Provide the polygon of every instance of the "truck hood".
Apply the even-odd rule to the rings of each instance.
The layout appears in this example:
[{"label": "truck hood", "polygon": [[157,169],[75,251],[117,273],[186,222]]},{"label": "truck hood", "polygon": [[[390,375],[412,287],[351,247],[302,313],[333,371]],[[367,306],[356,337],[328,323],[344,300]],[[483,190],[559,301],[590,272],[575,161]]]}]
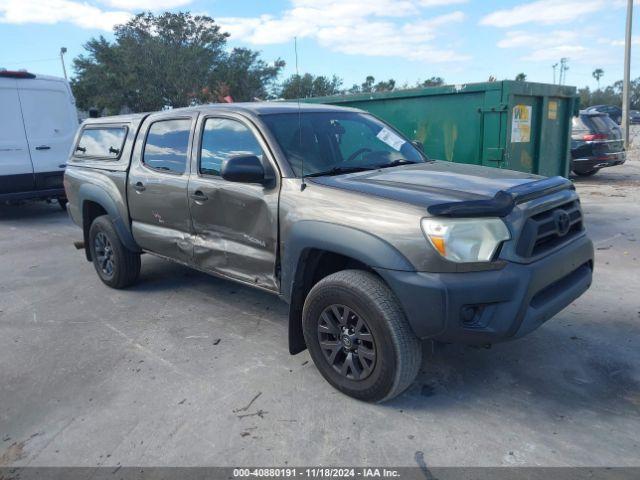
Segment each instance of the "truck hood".
[{"label": "truck hood", "polygon": [[550,188],[568,188],[572,184],[561,176],[548,179],[536,175],[494,168],[440,161],[433,161],[425,163],[414,164],[342,175],[310,178],[309,180],[323,185],[399,201],[425,207],[458,202],[473,202],[491,200],[500,192],[510,193],[514,200],[524,197],[530,198],[534,192],[544,193]]}]

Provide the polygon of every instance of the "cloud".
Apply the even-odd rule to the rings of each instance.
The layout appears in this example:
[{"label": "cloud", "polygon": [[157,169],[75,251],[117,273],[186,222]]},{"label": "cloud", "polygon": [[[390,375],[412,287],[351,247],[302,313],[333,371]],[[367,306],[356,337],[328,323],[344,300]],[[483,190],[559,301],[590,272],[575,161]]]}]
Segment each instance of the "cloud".
[{"label": "cloud", "polygon": [[[625,43],[625,39],[608,40],[608,39],[600,42],[600,43],[604,43],[617,47],[624,47]],[[633,45],[640,45],[640,36],[632,36],[631,43]]]},{"label": "cloud", "polygon": [[131,16],[129,12],[119,11],[105,11],[95,6],[70,0],[0,0],[0,23],[23,24],[27,23],[54,24],[61,22],[68,22],[85,29],[96,29],[110,31],[114,25],[127,22]]},{"label": "cloud", "polygon": [[610,6],[612,4],[606,0],[538,0],[528,3],[524,3],[509,9],[498,10],[484,17],[480,21],[480,25],[485,25],[506,28],[529,23],[549,25],[575,21],[579,17],[591,14]]},{"label": "cloud", "polygon": [[132,11],[149,10],[154,11],[170,9],[184,6],[192,3],[192,0],[103,0],[104,3],[112,7]]},{"label": "cloud", "polygon": [[451,5],[467,3],[469,0],[419,0],[419,5],[426,7],[434,7]]},{"label": "cloud", "polygon": [[573,62],[609,64],[616,61],[608,52],[591,44],[587,46],[582,44],[582,40],[593,38],[593,32],[589,29],[573,30],[537,31],[533,32],[520,30],[507,32],[503,38],[497,42],[497,47],[505,49],[519,49],[527,51],[520,59],[529,62],[556,62],[563,57],[567,57]]},{"label": "cloud", "polygon": [[559,45],[564,45],[578,41],[581,37],[577,31],[561,31],[557,30],[550,32],[539,32],[535,33],[524,31],[510,31],[506,33],[505,37],[498,41],[497,46],[500,48],[547,48]]},{"label": "cloud", "polygon": [[419,61],[440,62],[466,60],[468,56],[460,54],[449,48],[437,48],[432,43],[448,25],[461,22],[466,18],[462,12],[456,11],[436,16],[424,16],[424,8],[462,3],[466,0],[292,0],[290,9],[286,10],[279,16],[263,15],[256,17],[229,17],[217,19],[223,29],[231,34],[232,39],[239,39],[255,45],[277,44],[291,41],[294,37],[314,39],[322,46],[341,53],[372,56],[397,57]]}]

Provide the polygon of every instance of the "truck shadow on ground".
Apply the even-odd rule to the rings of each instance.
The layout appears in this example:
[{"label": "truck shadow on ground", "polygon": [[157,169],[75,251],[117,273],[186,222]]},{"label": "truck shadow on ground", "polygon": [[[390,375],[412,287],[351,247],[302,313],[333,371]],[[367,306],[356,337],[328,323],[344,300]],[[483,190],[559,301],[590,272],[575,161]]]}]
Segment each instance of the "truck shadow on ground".
[{"label": "truck shadow on ground", "polygon": [[[539,330],[521,339],[496,345],[489,349],[458,345],[437,345],[431,350],[431,342],[425,342],[422,368],[413,386],[402,396],[388,403],[390,407],[408,410],[418,409],[449,409],[456,405],[462,406],[467,403],[485,402],[491,405],[513,405],[514,409],[540,413],[561,419],[586,411],[592,411],[604,417],[608,415],[637,417],[640,413],[640,373],[637,368],[638,363],[637,354],[629,349],[612,350],[586,337],[572,335],[561,327],[552,324],[542,326]],[[615,330],[607,328],[604,335],[617,335]],[[628,340],[620,336],[619,345]]]},{"label": "truck shadow on ground", "polygon": [[[525,410],[542,410],[548,415],[561,419],[581,410],[594,411],[601,415],[640,415],[640,355],[631,348],[630,339],[640,337],[640,327],[632,326],[635,334],[630,335],[628,326],[621,328],[618,324],[584,316],[580,321],[593,327],[573,328],[557,316],[528,336],[515,341],[498,344],[489,349],[458,345],[433,344],[429,341],[424,342],[422,368],[414,384],[403,394],[381,407],[405,410],[431,410],[461,408],[468,402],[486,402],[497,405],[510,405]],[[209,298],[222,299],[230,307],[243,310],[252,305],[274,322],[287,327],[287,306],[274,295],[201,273],[185,267],[155,258],[145,258],[140,282],[131,289],[136,292],[177,291],[195,291]],[[281,356],[288,356],[286,339],[282,340]],[[610,344],[617,344],[619,348],[611,349]],[[247,319],[247,327],[254,320]],[[235,321],[243,321],[240,315]]]}]

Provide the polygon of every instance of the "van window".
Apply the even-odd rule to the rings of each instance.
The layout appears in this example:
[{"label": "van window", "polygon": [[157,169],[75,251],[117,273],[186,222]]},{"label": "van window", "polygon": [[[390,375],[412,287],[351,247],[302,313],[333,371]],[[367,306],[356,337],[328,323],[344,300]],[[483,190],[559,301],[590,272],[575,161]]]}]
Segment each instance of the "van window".
[{"label": "van window", "polygon": [[78,144],[75,149],[74,155],[78,157],[91,157],[105,159],[118,159],[121,153],[126,135],[126,128],[122,127],[106,127],[102,128],[85,128],[81,134]]},{"label": "van window", "polygon": [[233,156],[244,155],[254,155],[262,160],[263,151],[254,135],[248,127],[236,120],[220,118],[208,118],[205,123],[203,134],[200,164],[200,174],[219,176],[223,161]]},{"label": "van window", "polygon": [[190,135],[191,119],[173,119],[154,122],[149,129],[147,136],[143,154],[143,163],[151,168],[168,172],[181,174],[185,172],[187,163],[189,139]]}]

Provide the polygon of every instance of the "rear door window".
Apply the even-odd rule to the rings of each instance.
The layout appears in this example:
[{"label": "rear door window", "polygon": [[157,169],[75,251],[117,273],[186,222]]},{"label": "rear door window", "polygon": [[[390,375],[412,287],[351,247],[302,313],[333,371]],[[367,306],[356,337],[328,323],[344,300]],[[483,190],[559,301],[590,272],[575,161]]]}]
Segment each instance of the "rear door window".
[{"label": "rear door window", "polygon": [[609,117],[608,115],[595,115],[589,117],[588,120],[589,120],[593,130],[597,133],[608,133],[611,129],[611,124],[615,124]]},{"label": "rear door window", "polygon": [[74,155],[78,157],[89,157],[101,159],[114,160],[119,158],[121,153],[126,136],[127,129],[124,127],[103,127],[101,128],[85,128],[81,134],[77,145],[75,149]]},{"label": "rear door window", "polygon": [[186,169],[191,126],[192,119],[171,119],[169,120],[162,120],[154,122],[149,129],[147,136],[143,154],[143,163],[147,166],[154,169],[170,173],[183,174]]}]

